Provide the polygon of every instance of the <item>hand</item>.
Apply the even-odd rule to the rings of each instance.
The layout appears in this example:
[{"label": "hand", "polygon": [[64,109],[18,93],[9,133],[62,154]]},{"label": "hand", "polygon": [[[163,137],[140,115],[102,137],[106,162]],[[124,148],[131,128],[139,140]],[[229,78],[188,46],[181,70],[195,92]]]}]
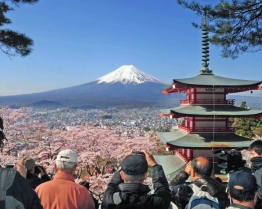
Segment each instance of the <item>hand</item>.
[{"label": "hand", "polygon": [[125,156],[130,155],[135,152],[133,149],[128,152],[126,152]]},{"label": "hand", "polygon": [[156,161],[155,161],[154,157],[145,150],[143,150],[141,151],[145,154],[146,160],[148,164],[148,166],[153,166],[157,165]]},{"label": "hand", "polygon": [[187,172],[189,176],[191,173],[191,169],[192,169],[191,165],[191,161],[187,163],[185,170],[186,174]]},{"label": "hand", "polygon": [[22,165],[18,163],[14,166],[14,169],[18,171],[22,177],[23,176],[25,178],[26,178],[27,172],[26,166],[24,165]]}]

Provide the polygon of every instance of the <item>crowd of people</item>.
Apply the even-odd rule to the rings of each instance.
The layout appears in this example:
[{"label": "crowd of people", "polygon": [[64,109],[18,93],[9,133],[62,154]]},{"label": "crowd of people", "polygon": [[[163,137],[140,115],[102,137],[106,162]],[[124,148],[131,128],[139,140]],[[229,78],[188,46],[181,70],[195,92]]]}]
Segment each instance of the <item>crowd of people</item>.
[{"label": "crowd of people", "polygon": [[[29,157],[24,157],[17,162],[13,168],[4,168],[0,167],[0,209],[11,209],[15,208],[22,209],[92,209],[99,208],[103,209],[130,208],[161,209],[219,208],[222,209],[227,208],[232,209],[236,208],[243,209],[262,209],[262,140],[255,140],[249,147],[252,165],[252,173],[247,169],[239,169],[232,172],[227,185],[224,185],[221,180],[214,175],[213,170],[213,165],[208,158],[202,156],[195,158],[187,164],[186,168],[178,173],[169,183],[161,165],[157,164],[153,156],[145,150],[139,151],[132,150],[128,152],[123,160],[119,169],[115,171],[112,178],[108,184],[102,202],[98,203],[89,190],[89,185],[87,182],[75,183],[74,175],[76,170],[77,162],[77,153],[69,149],[60,151],[56,158],[54,166],[56,175],[51,180],[46,173],[44,168],[36,165],[34,160]],[[152,179],[153,190],[143,183],[149,174]]]}]

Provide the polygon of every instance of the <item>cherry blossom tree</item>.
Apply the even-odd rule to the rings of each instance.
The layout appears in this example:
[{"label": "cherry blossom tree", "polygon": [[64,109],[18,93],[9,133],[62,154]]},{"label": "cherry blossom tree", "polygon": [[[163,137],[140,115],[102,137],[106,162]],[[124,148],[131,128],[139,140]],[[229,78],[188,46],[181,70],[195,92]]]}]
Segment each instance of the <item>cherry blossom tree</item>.
[{"label": "cherry blossom tree", "polygon": [[[15,109],[11,109],[7,107],[1,107],[0,110],[0,116],[3,120],[4,131],[6,139],[3,139],[3,146],[1,147],[1,151],[2,153],[0,157],[1,157],[1,163],[2,165],[9,162],[13,162],[17,159],[16,154],[14,151],[16,150],[16,146],[19,147],[19,145],[16,141],[18,137],[21,132],[21,126],[28,123],[29,116],[28,115],[25,110],[25,108]],[[25,130],[27,129],[22,129]]]},{"label": "cherry blossom tree", "polygon": [[[78,153],[78,163],[76,175],[79,181],[84,180],[90,181],[91,189],[97,193],[103,193],[112,175],[112,170],[117,168],[124,157],[126,152],[132,149],[137,150],[145,149],[154,153],[156,146],[159,142],[155,139],[148,136],[140,136],[134,131],[118,127],[114,129],[91,125],[87,126],[83,125],[77,125],[71,126],[66,129],[50,128],[47,124],[39,123],[33,120],[28,113],[28,108],[23,108],[14,110],[6,107],[0,109],[0,114],[4,122],[6,136],[7,140],[5,142],[4,147],[0,155],[2,166],[10,162],[17,162],[19,158],[26,155],[35,159],[36,163],[44,166],[48,174],[54,175],[54,160],[59,151],[65,149],[72,149]],[[121,136],[120,131],[129,133]]]}]

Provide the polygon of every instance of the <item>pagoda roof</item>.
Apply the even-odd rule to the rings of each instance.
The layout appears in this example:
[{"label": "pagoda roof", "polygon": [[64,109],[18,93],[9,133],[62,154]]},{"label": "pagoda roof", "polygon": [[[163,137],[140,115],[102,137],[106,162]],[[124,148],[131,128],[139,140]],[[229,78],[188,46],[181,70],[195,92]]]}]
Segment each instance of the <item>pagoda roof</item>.
[{"label": "pagoda roof", "polygon": [[238,86],[246,86],[257,85],[261,84],[262,81],[252,80],[245,80],[229,78],[218,76],[211,74],[201,74],[194,77],[182,79],[173,79],[173,82],[176,83],[187,85],[198,86],[212,86],[210,87],[217,86],[223,87],[227,86],[229,87]]},{"label": "pagoda roof", "polygon": [[172,108],[166,109],[162,109],[160,110],[162,114],[167,115],[173,114],[181,117],[186,116],[228,116],[232,117],[232,116],[236,117],[247,116],[258,116],[262,114],[262,110],[255,110],[237,107],[232,105],[189,105],[185,106],[180,106]]},{"label": "pagoda roof", "polygon": [[166,176],[170,176],[169,177],[170,180],[174,178],[178,172],[179,172],[185,168],[186,162],[181,159],[180,157],[175,154],[171,155],[153,155],[154,158],[157,163],[157,164],[162,165],[164,171]]},{"label": "pagoda roof", "polygon": [[157,134],[161,141],[167,144],[172,145],[177,147],[190,148],[226,148],[249,147],[252,141],[252,139],[247,138],[239,136],[233,133],[210,133],[192,134],[178,129],[173,132],[157,132]]}]

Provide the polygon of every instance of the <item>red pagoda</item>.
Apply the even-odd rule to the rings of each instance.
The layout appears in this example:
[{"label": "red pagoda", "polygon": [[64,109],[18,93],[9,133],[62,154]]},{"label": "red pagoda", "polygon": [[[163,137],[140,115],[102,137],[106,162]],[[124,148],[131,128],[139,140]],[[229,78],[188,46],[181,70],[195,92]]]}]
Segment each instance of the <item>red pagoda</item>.
[{"label": "red pagoda", "polygon": [[207,25],[205,16],[202,29],[202,55],[203,67],[197,76],[189,78],[179,79],[173,79],[172,85],[163,90],[162,94],[179,93],[186,93],[186,100],[180,100],[180,106],[169,109],[162,109],[160,115],[172,118],[183,118],[183,123],[178,125],[178,129],[172,132],[158,132],[157,134],[161,141],[165,143],[169,149],[173,151],[186,161],[192,160],[195,156],[204,155],[208,157],[214,157],[211,150],[218,149],[233,149],[239,147],[247,147],[251,144],[251,139],[236,135],[234,128],[228,126],[228,118],[237,117],[262,119],[262,111],[238,107],[234,106],[235,100],[230,100],[225,97],[230,93],[234,93],[261,89],[260,85],[262,81],[246,80],[233,79],[214,75],[212,71],[208,68],[209,54],[209,49]]}]

